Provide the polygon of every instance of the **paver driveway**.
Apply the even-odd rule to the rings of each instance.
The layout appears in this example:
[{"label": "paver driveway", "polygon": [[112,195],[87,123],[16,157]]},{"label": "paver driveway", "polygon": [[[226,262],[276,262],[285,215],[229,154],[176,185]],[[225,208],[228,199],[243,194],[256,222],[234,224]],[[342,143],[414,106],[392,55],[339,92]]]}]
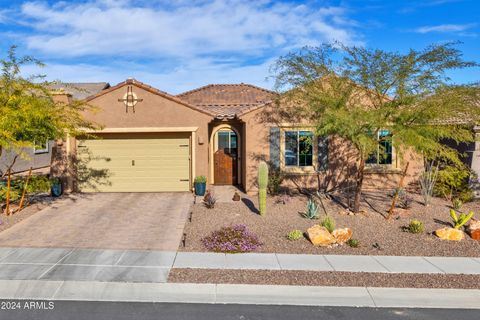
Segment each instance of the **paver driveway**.
[{"label": "paver driveway", "polygon": [[96,194],[83,194],[75,195],[39,212],[23,221],[0,233],[0,247],[36,247],[122,249],[157,250],[176,251],[180,242],[185,222],[193,199],[191,193],[98,193]]}]

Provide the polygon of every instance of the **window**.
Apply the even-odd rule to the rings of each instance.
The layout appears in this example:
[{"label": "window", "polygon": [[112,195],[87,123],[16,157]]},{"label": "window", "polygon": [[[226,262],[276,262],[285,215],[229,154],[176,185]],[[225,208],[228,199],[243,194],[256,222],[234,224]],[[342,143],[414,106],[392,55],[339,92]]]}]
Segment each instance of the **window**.
[{"label": "window", "polygon": [[48,141],[43,142],[45,143],[39,144],[35,143],[34,150],[34,154],[48,153],[49,151],[49,146]]},{"label": "window", "polygon": [[377,135],[378,143],[377,150],[369,156],[366,162],[367,164],[380,165],[388,165],[392,164],[393,155],[392,140],[392,134],[387,130],[380,130]]},{"label": "window", "polygon": [[304,167],[313,165],[313,132],[309,131],[285,131],[285,166],[295,166]]},{"label": "window", "polygon": [[233,154],[233,155],[237,153],[237,136],[235,132],[233,131],[228,130],[222,131],[224,130],[217,132],[217,139],[218,143],[217,150],[222,149],[223,149],[226,154]]}]

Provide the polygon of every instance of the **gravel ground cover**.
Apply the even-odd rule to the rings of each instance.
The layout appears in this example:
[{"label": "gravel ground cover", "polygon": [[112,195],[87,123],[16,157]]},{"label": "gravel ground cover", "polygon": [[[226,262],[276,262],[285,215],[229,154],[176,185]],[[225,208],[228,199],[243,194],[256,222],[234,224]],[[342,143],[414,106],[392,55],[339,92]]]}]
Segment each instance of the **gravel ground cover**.
[{"label": "gravel ground cover", "polygon": [[[258,206],[256,197],[243,198],[241,202],[217,203],[215,209],[208,209],[199,202],[192,207],[192,220],[185,225],[186,240],[185,247],[180,243],[180,251],[206,251],[200,239],[223,226],[238,224],[244,224],[259,237],[263,244],[256,252],[295,253],[327,254],[384,255],[419,256],[463,256],[476,257],[480,256],[480,241],[473,240],[466,234],[465,240],[458,242],[441,240],[431,233],[435,230],[450,225],[449,209],[451,203],[439,198],[434,198],[430,206],[424,207],[420,194],[412,194],[413,200],[412,207],[408,210],[398,209],[396,218],[389,220],[383,218],[392,200],[387,193],[365,193],[362,208],[365,214],[348,215],[338,202],[330,200],[323,200],[327,213],[334,218],[338,228],[348,227],[353,230],[353,237],[361,242],[359,248],[352,248],[347,245],[328,247],[315,247],[305,238],[293,242],[286,238],[287,233],[295,228],[304,232],[310,227],[319,223],[325,215],[320,208],[320,220],[305,219],[301,214],[305,209],[307,197],[300,195],[292,196],[286,204],[278,203],[279,197],[269,197],[267,201],[267,215],[263,217],[258,215],[257,210]],[[402,230],[414,217],[425,223],[425,232],[418,234],[411,234]],[[480,200],[464,204],[462,211],[473,210],[480,220]]]},{"label": "gravel ground cover", "polygon": [[50,196],[46,195],[40,195],[31,200],[21,211],[7,216],[3,213],[0,214],[0,232],[1,232],[24,220],[45,208],[63,197],[58,198],[54,198]]},{"label": "gravel ground cover", "polygon": [[473,289],[480,289],[480,275],[454,275],[432,274],[397,274],[375,273],[333,272],[295,271],[238,270],[194,269],[172,269],[169,275],[168,282],[193,283],[213,283],[236,284],[290,285],[311,286],[330,286],[381,287],[414,288],[450,288]]}]

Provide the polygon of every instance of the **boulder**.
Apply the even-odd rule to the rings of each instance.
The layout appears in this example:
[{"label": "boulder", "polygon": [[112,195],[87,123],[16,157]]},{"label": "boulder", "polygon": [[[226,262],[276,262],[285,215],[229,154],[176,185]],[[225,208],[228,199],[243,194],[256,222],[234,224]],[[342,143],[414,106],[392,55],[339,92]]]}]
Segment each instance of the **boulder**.
[{"label": "boulder", "polygon": [[340,229],[335,229],[332,233],[333,236],[338,244],[342,244],[346,242],[352,238],[352,230],[349,228],[344,228]]},{"label": "boulder", "polygon": [[470,222],[468,229],[468,231],[472,239],[476,240],[480,240],[480,220],[472,219]]},{"label": "boulder", "polygon": [[308,237],[314,246],[328,246],[334,244],[336,241],[332,234],[325,228],[319,225],[315,225],[308,229],[307,228],[307,233]]},{"label": "boulder", "polygon": [[445,227],[447,228],[436,229],[435,233],[440,239],[445,240],[459,241],[463,239],[464,239],[464,232],[458,229],[451,228]]}]

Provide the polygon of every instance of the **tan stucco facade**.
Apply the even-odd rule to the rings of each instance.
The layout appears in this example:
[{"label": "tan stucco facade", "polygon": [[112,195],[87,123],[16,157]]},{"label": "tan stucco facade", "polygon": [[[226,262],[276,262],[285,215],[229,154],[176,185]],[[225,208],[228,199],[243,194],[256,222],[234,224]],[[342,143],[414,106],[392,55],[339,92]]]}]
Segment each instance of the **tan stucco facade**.
[{"label": "tan stucco facade", "polygon": [[[192,188],[194,176],[206,176],[209,184],[214,183],[213,145],[215,134],[219,129],[231,129],[238,134],[238,183],[247,193],[255,193],[257,189],[256,184],[258,163],[262,160],[270,161],[272,156],[270,138],[272,128],[279,126],[265,120],[264,113],[267,106],[257,108],[238,115],[235,119],[225,120],[216,119],[214,115],[183,102],[177,98],[147,86],[130,81],[127,81],[87,99],[88,103],[96,108],[96,112],[87,112],[85,118],[103,127],[94,134],[101,138],[102,134],[111,133],[134,136],[140,133],[154,133],[158,134],[180,132],[187,133],[190,138],[190,159],[191,163],[190,182]],[[328,168],[324,170],[315,170],[308,172],[288,172],[284,185],[296,188],[315,188],[328,184],[347,185],[353,178],[356,158],[346,142],[330,136],[328,146]],[[398,156],[392,166],[368,170],[365,180],[365,189],[376,188],[395,187],[398,183],[407,159],[411,164],[405,182],[408,183],[416,179],[422,167],[422,159],[408,152],[401,160]],[[66,163],[76,156],[76,137],[69,137],[67,141],[59,142],[55,153],[57,160],[54,165],[57,175],[63,172],[69,176],[68,185],[71,189],[75,189],[75,171],[65,169]],[[132,108],[127,109],[121,100],[125,95],[128,85],[131,85],[136,97],[142,100]]]}]

